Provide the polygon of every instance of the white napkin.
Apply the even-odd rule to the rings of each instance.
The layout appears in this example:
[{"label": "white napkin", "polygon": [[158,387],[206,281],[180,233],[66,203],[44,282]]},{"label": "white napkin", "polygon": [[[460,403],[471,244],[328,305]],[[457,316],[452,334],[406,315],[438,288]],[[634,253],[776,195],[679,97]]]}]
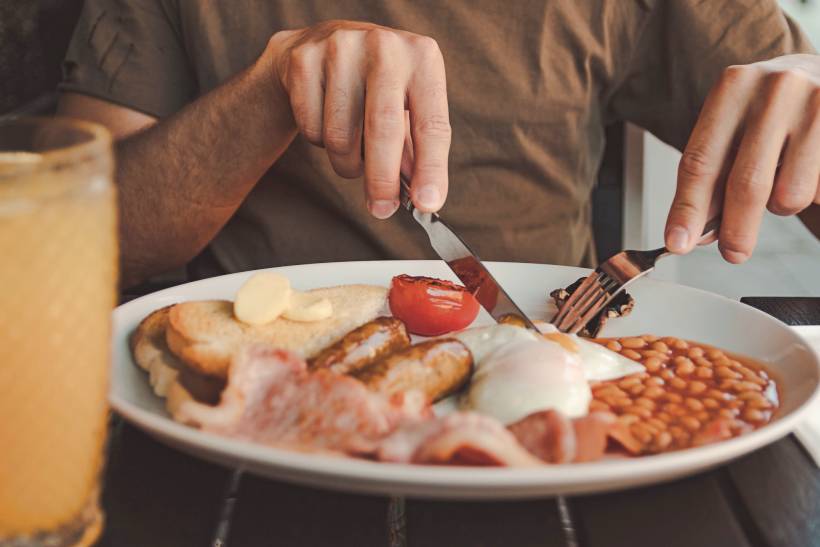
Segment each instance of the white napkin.
[{"label": "white napkin", "polygon": [[[795,435],[812,457],[818,467],[820,467],[820,400],[816,400],[808,412],[806,419],[795,429]],[[792,327],[799,335],[803,337],[814,350],[820,355],[820,325],[814,326],[798,326]]]}]

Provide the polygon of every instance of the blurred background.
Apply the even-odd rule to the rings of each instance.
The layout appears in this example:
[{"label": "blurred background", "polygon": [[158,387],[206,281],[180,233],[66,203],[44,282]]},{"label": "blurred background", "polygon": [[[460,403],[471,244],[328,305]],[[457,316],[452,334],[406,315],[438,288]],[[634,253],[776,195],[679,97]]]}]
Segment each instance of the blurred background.
[{"label": "blurred background", "polygon": [[[623,248],[649,248],[661,245],[666,213],[674,192],[675,176],[679,153],[637,128],[614,126],[608,132],[609,144],[599,178],[600,183],[593,200],[596,237],[599,255],[604,258]],[[655,277],[701,288],[731,297],[762,295],[775,296],[820,296],[820,244],[797,219],[766,216],[757,251],[751,260],[742,266],[731,266],[723,262],[714,246],[697,250],[686,258],[670,258],[660,264]],[[48,112],[55,98],[54,89],[60,77],[60,65],[83,0],[0,0],[0,114]],[[800,23],[816,46],[820,46],[820,0],[782,0],[783,8]]]}]

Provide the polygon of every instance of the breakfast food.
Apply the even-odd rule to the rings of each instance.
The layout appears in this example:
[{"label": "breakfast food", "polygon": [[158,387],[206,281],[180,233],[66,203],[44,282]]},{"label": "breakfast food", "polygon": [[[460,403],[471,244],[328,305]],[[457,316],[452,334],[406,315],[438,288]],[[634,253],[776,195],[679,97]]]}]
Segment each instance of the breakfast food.
[{"label": "breakfast food", "polygon": [[325,368],[341,374],[352,373],[361,369],[383,357],[410,346],[411,340],[403,323],[398,319],[391,317],[379,317],[346,334],[342,339],[323,350],[307,362],[312,370]]},{"label": "breakfast food", "polygon": [[646,372],[592,385],[593,399],[589,407],[594,410],[612,412],[629,431],[620,436],[626,449],[633,454],[656,453],[702,445],[733,437],[761,426],[770,421],[779,404],[776,385],[760,364],[705,345],[697,344],[676,338],[646,335],[619,339],[602,339],[595,342],[645,365]]},{"label": "breakfast food", "polygon": [[415,277],[401,274],[392,279],[389,295],[390,312],[405,323],[409,332],[425,336],[436,336],[463,329],[472,324],[479,312],[479,301],[464,287],[448,281],[426,277]]},{"label": "breakfast food", "polygon": [[[130,338],[134,358],[149,374],[150,382],[174,419],[201,429],[240,439],[303,451],[319,451],[397,463],[522,466],[593,461],[606,457],[634,457],[693,447],[735,437],[769,422],[778,406],[776,385],[760,365],[710,347],[670,337],[645,336],[616,339],[589,339],[559,332],[550,324],[535,321],[540,332],[523,327],[512,317],[500,324],[468,328],[474,317],[472,295],[454,283],[397,275],[388,295],[393,316],[386,316],[388,293],[384,288],[364,285],[332,287],[299,293],[277,278],[254,276],[238,293],[237,302],[219,301],[185,302],[157,310],[145,318]],[[439,335],[422,339],[410,337],[408,331]]]},{"label": "breakfast food", "polygon": [[311,357],[355,328],[375,318],[384,307],[387,291],[381,287],[365,285],[350,285],[317,289],[306,292],[316,297],[329,299],[335,314],[331,317],[322,321],[310,322],[293,321],[281,317],[265,325],[257,326],[248,325],[234,318],[232,302],[219,300],[186,302],[175,305],[170,309],[166,340],[171,351],[187,365],[205,375],[226,378],[231,358],[239,347],[253,343],[262,343],[272,347],[293,351],[307,358]]},{"label": "breakfast food", "polygon": [[290,282],[287,277],[271,272],[261,272],[250,277],[238,290],[233,306],[235,318],[248,325],[264,325],[277,319],[289,307],[291,296]]},{"label": "breakfast food", "polygon": [[393,395],[412,390],[420,391],[430,401],[437,401],[457,391],[468,381],[473,369],[473,358],[466,346],[457,340],[445,338],[422,342],[399,350],[351,374],[369,388],[387,395]]}]

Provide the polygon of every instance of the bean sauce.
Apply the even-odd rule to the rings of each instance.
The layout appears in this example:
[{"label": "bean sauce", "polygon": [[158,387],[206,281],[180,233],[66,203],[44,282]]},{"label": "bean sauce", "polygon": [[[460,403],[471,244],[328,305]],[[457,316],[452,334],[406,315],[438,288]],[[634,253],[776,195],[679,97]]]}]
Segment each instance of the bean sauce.
[{"label": "bean sauce", "polygon": [[590,405],[590,411],[602,410],[614,413],[628,442],[622,443],[633,454],[650,454],[682,449],[727,439],[757,428],[769,422],[778,408],[779,402],[776,384],[760,363],[707,346],[672,337],[646,335],[638,337],[599,339],[592,340],[646,366],[645,372],[610,381],[599,382],[592,385],[593,400]]}]

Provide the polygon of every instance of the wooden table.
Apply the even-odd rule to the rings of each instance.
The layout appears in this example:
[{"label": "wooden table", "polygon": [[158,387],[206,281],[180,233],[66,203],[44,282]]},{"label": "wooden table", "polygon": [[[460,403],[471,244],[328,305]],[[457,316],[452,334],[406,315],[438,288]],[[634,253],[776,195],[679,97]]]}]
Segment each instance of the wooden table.
[{"label": "wooden table", "polygon": [[[608,494],[571,497],[560,503],[554,498],[517,502],[458,502],[400,500],[317,490],[251,476],[195,459],[162,445],[116,417],[113,421],[103,500],[108,522],[100,545],[115,547],[142,546],[163,547],[226,545],[233,547],[292,546],[507,546],[673,547],[678,546],[796,547],[820,545],[820,473],[792,435],[718,469],[670,483]],[[751,298],[743,300],[790,324],[820,324],[820,298]]]}]

